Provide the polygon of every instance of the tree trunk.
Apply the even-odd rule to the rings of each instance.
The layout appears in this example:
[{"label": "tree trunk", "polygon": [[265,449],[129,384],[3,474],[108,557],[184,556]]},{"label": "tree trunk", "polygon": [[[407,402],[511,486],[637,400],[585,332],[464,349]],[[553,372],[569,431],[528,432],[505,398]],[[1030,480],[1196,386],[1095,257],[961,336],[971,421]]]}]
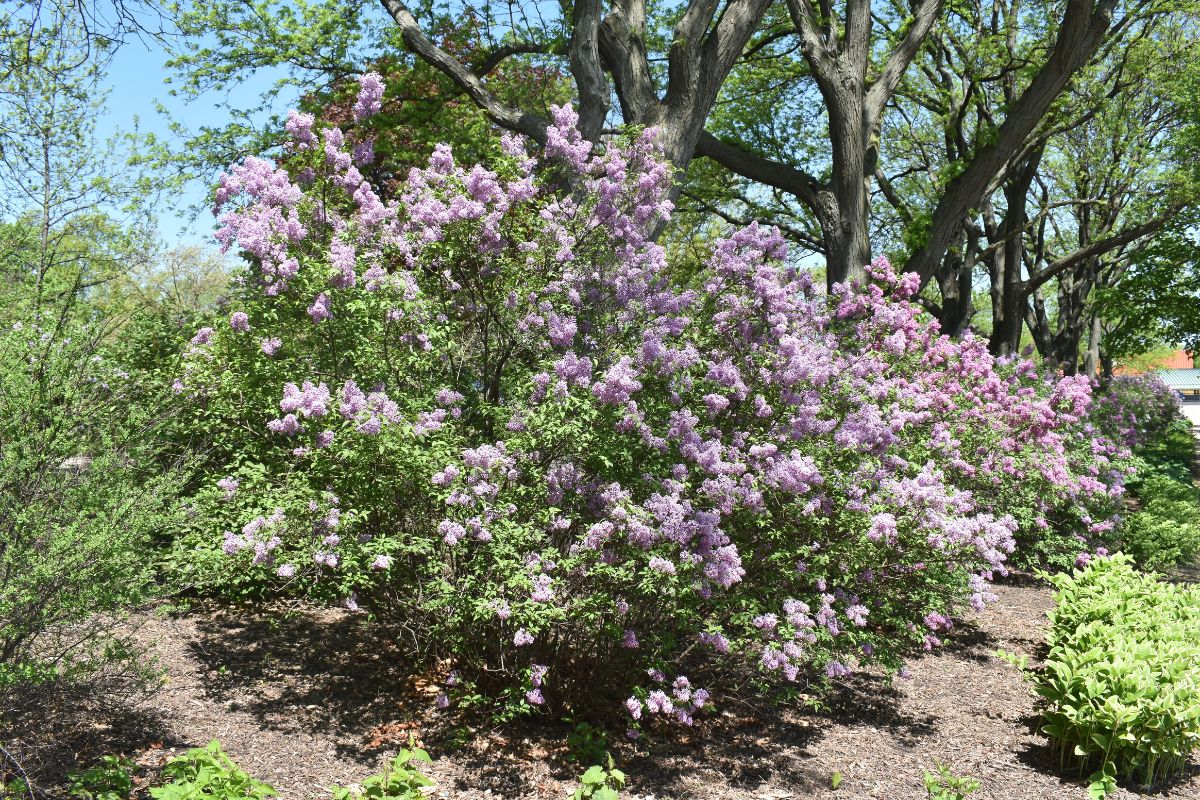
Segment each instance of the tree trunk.
[{"label": "tree trunk", "polygon": [[1006,208],[1000,232],[1002,244],[992,255],[991,288],[993,311],[993,329],[990,344],[991,353],[998,356],[1015,355],[1020,348],[1027,298],[1027,289],[1022,278],[1024,258],[1024,231],[1027,219],[1026,208],[1027,196],[1041,161],[1044,150],[1039,148],[1024,161],[1014,176],[1004,183]]},{"label": "tree trunk", "polygon": [[999,274],[993,273],[993,328],[989,344],[990,351],[997,356],[1013,356],[1019,351],[1024,319],[1024,299],[1020,284],[1020,262],[1013,264],[1001,257],[999,267]]},{"label": "tree trunk", "polygon": [[1105,385],[1113,379],[1113,368],[1114,366],[1112,357],[1104,351],[1100,349],[1099,357],[1102,373],[1102,381]]},{"label": "tree trunk", "polygon": [[938,318],[942,333],[955,338],[961,337],[968,327],[975,312],[972,295],[973,283],[973,266],[967,266],[960,248],[956,247],[947,252],[937,276],[942,299]]},{"label": "tree trunk", "polygon": [[1100,344],[1103,332],[1102,327],[1102,321],[1099,316],[1093,313],[1091,319],[1088,346],[1084,361],[1084,374],[1093,380],[1097,377],[1100,358]]},{"label": "tree trunk", "polygon": [[987,145],[981,148],[946,188],[936,207],[925,243],[908,260],[904,268],[921,276],[923,286],[933,277],[947,247],[951,244],[964,216],[979,205],[995,177],[1003,172],[1007,162],[1017,155],[1072,77],[1098,49],[1111,23],[1116,0],[1068,0],[1055,42],[1046,62],[1008,110],[1006,117]]},{"label": "tree trunk", "polygon": [[828,228],[824,226],[827,249],[827,285],[856,281],[862,283],[865,277],[865,268],[871,260],[871,245],[869,237],[869,195],[874,163],[867,174],[869,123],[864,114],[863,97],[864,62],[861,70],[854,64],[842,65],[842,79],[833,83],[827,93],[831,147],[834,170],[828,200],[836,209],[836,218]]}]

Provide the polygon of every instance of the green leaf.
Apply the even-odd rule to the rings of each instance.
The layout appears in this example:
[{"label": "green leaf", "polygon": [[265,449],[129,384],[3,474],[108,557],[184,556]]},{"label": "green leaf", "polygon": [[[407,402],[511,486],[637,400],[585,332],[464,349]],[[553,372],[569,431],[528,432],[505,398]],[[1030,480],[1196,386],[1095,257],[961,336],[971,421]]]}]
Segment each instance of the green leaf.
[{"label": "green leaf", "polygon": [[605,781],[605,770],[601,767],[597,765],[587,769],[581,777],[581,782],[587,785],[592,785],[603,784]]}]

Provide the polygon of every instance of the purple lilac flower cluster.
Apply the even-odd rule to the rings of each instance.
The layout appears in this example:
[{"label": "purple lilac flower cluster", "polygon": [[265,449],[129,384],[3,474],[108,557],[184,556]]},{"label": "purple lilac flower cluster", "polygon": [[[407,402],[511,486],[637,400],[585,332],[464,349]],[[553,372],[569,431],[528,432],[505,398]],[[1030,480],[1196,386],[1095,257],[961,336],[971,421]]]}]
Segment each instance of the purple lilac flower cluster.
[{"label": "purple lilac flower cluster", "polygon": [[1182,407],[1180,395],[1155,374],[1117,376],[1110,381],[1105,392],[1098,397],[1095,419],[1098,428],[1111,437],[1118,438],[1131,448],[1161,436],[1169,426],[1182,417]]}]

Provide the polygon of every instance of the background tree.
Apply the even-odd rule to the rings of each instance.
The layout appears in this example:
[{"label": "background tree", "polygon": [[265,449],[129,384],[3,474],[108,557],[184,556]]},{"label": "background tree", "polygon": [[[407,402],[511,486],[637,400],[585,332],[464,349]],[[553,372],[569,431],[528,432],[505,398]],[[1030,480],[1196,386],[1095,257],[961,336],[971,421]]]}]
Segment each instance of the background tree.
[{"label": "background tree", "polygon": [[[1039,124],[1020,158],[996,178],[977,207],[965,211],[954,243],[945,252],[935,274],[937,293],[927,293],[926,304],[941,320],[944,330],[956,334],[973,325],[989,333],[994,354],[1014,353],[1020,347],[1025,324],[1035,326],[1044,355],[1075,370],[1073,353],[1088,322],[1081,315],[1094,279],[1076,275],[1087,261],[1091,270],[1111,253],[1115,264],[1169,220],[1191,197],[1179,165],[1190,163],[1177,142],[1187,111],[1176,81],[1157,64],[1187,65],[1194,47],[1194,12],[1175,8],[1172,14],[1150,13],[1105,45]],[[1048,38],[1030,37],[1019,19],[964,17],[959,31],[946,26],[935,31],[913,74],[899,87],[893,124],[886,130],[884,168],[877,177],[887,206],[879,205],[875,233],[881,242],[903,240],[909,249],[919,242],[932,209],[941,201],[948,181],[986,142],[995,125],[995,109],[1008,107],[1016,99],[1019,76]],[[1063,295],[1050,304],[1036,299],[1061,286]],[[990,320],[975,321],[979,309],[990,310]],[[1058,317],[1057,302],[1075,309]],[[1077,230],[1070,242],[1063,232]]]},{"label": "background tree", "polygon": [[48,17],[25,43],[6,38],[6,63],[19,64],[0,83],[0,214],[7,223],[0,238],[0,255],[6,264],[8,300],[10,307],[27,309],[34,320],[49,315],[65,320],[80,298],[96,295],[102,287],[149,259],[154,247],[153,234],[143,209],[134,202],[140,187],[137,173],[123,166],[127,158],[119,138],[100,145],[95,126],[106,96],[102,88],[103,58],[92,57],[98,45],[81,25],[61,13]]},{"label": "background tree", "polygon": [[1193,211],[1182,215],[1131,258],[1128,268],[1109,285],[1097,287],[1093,311],[1101,324],[1103,346],[1099,355],[1100,365],[1106,373],[1111,372],[1113,362],[1128,359],[1166,345],[1183,347],[1193,353],[1200,349],[1200,241],[1195,233],[1200,222]]},{"label": "background tree", "polygon": [[115,618],[147,597],[153,584],[151,546],[155,536],[171,536],[177,513],[178,472],[175,458],[163,452],[157,430],[168,414],[162,389],[150,393],[109,357],[111,342],[128,315],[128,294],[116,288],[131,283],[130,270],[151,260],[153,239],[137,217],[120,211],[135,190],[135,176],[120,169],[119,149],[97,144],[96,122],[103,96],[99,89],[103,59],[92,32],[65,9],[47,6],[26,40],[5,36],[3,62],[10,67],[0,82],[0,128],[3,132],[0,178],[0,303],[7,313],[0,331],[0,706],[7,715],[15,699],[36,709],[41,696],[29,685],[74,678],[132,654],[113,640]]},{"label": "background tree", "polygon": [[[711,158],[736,175],[803,208],[813,224],[789,227],[826,259],[829,282],[857,276],[870,253],[870,193],[876,177],[881,130],[890,99],[930,34],[955,20],[937,1],[880,8],[862,0],[816,8],[800,0],[775,8],[760,0],[696,2],[657,9],[637,0],[616,4],[605,13],[599,2],[578,4],[558,14],[542,7],[513,14],[489,3],[479,7],[481,55],[468,59],[437,37],[440,15],[430,6],[414,9],[393,0],[381,2],[409,50],[445,75],[496,124],[543,141],[547,117],[536,105],[504,97],[489,75],[508,58],[553,65],[571,78],[585,136],[597,141],[613,123],[660,126],[665,148],[676,168],[685,169],[697,155]],[[1013,32],[1033,25],[1049,37],[1044,47],[1029,47],[1030,58],[1011,77],[1011,102],[990,121],[985,144],[963,158],[915,236],[910,266],[928,282],[960,225],[963,210],[979,204],[993,181],[1020,153],[1071,78],[1106,43],[1129,33],[1154,7],[1149,0],[1124,4],[1116,17],[1117,0],[993,9]],[[385,48],[394,41],[369,12],[358,9],[334,25],[336,5],[300,5],[297,11],[272,0],[246,7],[220,0],[198,5],[191,20],[204,20],[203,31],[227,31],[235,50],[195,48],[189,60],[176,60],[192,87],[226,85],[256,64],[284,65],[297,75],[335,77],[358,52],[357,70],[374,59],[351,47],[355,31],[372,31],[372,47]],[[766,117],[732,130],[706,129],[714,110],[730,100],[726,85],[739,98],[753,92],[788,102],[750,107]],[[769,137],[736,139],[747,131],[767,132]]]}]

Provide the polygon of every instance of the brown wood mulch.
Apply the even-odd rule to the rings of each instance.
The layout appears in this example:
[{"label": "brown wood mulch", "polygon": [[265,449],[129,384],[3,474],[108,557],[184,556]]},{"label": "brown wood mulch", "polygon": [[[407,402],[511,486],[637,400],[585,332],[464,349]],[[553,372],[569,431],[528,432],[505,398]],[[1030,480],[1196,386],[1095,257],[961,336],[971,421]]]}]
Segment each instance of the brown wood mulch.
[{"label": "brown wood mulch", "polygon": [[[150,773],[168,757],[216,738],[246,771],[276,787],[287,800],[328,797],[328,786],[352,784],[379,770],[412,735],[422,738],[435,761],[426,771],[438,783],[431,796],[448,800],[543,800],[568,798],[580,769],[567,760],[563,726],[526,723],[517,728],[466,730],[431,706],[435,688],[411,677],[399,650],[356,615],[326,611],[281,617],[239,617],[226,612],[193,613],[173,618],[148,613],[135,619],[134,634],[165,674],[163,685],[151,695],[114,704],[82,696],[38,699],[43,709],[0,738],[20,758],[47,796],[62,795],[62,775],[112,751],[128,753]],[[944,648],[909,662],[912,677],[889,684],[865,675],[840,686],[824,712],[789,711],[768,718],[726,713],[683,735],[617,746],[618,763],[630,775],[629,800],[783,800],[787,798],[925,798],[921,774],[939,762],[983,782],[976,800],[1087,800],[1086,785],[1074,775],[1061,776],[1043,737],[1032,732],[1034,701],[1016,669],[994,655],[998,648],[1034,657],[1041,642],[1051,593],[1045,587],[1029,584],[997,586],[998,603],[960,622]],[[1163,800],[1199,800],[1200,766],[1194,763],[1188,777],[1152,793]],[[1118,800],[1142,796],[1124,787],[1112,796]],[[840,788],[831,789],[833,773],[841,773]]]}]

